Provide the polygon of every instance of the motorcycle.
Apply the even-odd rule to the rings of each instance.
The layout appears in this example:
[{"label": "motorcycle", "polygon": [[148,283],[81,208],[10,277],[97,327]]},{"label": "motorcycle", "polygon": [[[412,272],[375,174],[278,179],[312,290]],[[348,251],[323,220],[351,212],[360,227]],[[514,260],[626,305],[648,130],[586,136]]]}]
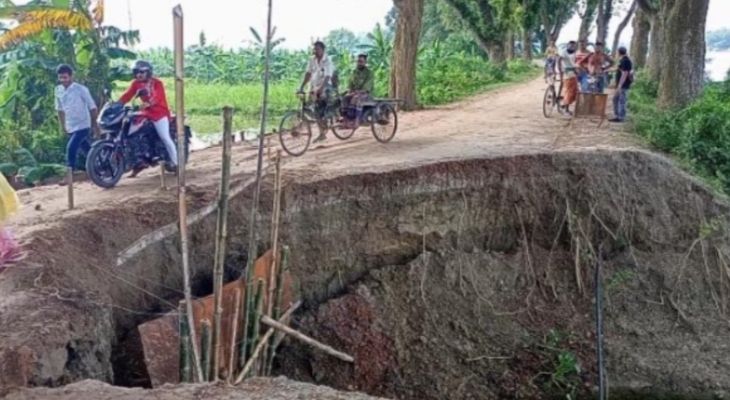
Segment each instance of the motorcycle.
[{"label": "motorcycle", "polygon": [[[93,183],[103,188],[112,188],[118,183],[123,174],[135,168],[139,170],[145,168],[158,165],[159,162],[164,162],[167,172],[174,172],[174,167],[162,142],[159,138],[152,122],[143,116],[137,107],[131,107],[113,102],[107,102],[100,111],[97,121],[104,137],[93,143],[86,160],[86,172]],[[188,160],[190,141],[192,135],[189,126],[185,126],[185,160]],[[170,120],[170,134],[177,147],[177,136],[176,117],[172,116]]]}]

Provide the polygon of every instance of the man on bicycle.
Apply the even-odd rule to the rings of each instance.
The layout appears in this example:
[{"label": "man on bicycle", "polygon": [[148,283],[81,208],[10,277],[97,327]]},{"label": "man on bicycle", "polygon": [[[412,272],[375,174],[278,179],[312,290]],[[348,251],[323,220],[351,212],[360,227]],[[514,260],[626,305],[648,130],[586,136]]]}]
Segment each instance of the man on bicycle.
[{"label": "man on bicycle", "polygon": [[[367,54],[358,54],[357,65],[351,75],[348,87],[348,91],[343,100],[343,116],[345,116],[346,128],[355,128],[359,124],[362,112],[362,103],[370,99],[374,86],[374,75],[367,65]],[[352,112],[354,107],[354,116]]]},{"label": "man on bicycle", "polygon": [[303,92],[305,86],[310,82],[310,97],[315,103],[315,110],[317,115],[320,132],[319,137],[315,139],[315,143],[326,139],[326,128],[324,124],[325,115],[331,95],[332,87],[332,78],[335,70],[334,65],[325,53],[325,44],[320,41],[314,42],[314,55],[310,60],[305,74],[304,79],[299,91]]}]

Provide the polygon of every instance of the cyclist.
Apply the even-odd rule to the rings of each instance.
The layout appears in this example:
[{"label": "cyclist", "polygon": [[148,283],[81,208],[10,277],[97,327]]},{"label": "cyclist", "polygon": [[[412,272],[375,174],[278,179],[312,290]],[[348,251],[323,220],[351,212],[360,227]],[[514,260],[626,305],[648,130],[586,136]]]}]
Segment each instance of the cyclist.
[{"label": "cyclist", "polygon": [[298,91],[303,92],[305,86],[310,82],[310,98],[315,101],[315,109],[317,114],[320,136],[313,142],[318,142],[326,139],[326,129],[323,122],[327,108],[332,94],[332,79],[335,69],[333,64],[329,58],[325,53],[326,46],[323,42],[319,41],[314,43],[313,57],[310,60],[303,81]]},{"label": "cyclist", "polygon": [[[153,69],[151,63],[140,60],[135,62],[133,68],[134,80],[127,91],[120,97],[119,102],[125,104],[129,102],[135,97],[139,97],[143,103],[142,108],[142,114],[152,122],[159,137],[166,149],[173,170],[177,169],[177,150],[175,144],[170,135],[170,128],[169,124],[170,112],[166,98],[164,84],[158,79],[153,77]],[[131,176],[134,177],[146,166],[144,165],[136,165]]]},{"label": "cyclist", "polygon": [[555,75],[555,71],[557,62],[559,59],[558,49],[557,48],[554,40],[550,40],[549,45],[546,50],[545,55],[546,55],[544,69],[544,78],[547,84]]}]

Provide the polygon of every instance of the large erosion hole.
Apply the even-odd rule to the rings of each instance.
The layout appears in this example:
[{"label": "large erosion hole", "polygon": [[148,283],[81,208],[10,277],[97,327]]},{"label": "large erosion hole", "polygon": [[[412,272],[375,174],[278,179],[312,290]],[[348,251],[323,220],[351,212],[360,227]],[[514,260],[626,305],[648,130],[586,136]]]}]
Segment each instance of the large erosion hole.
[{"label": "large erosion hole", "polygon": [[[721,393],[730,387],[725,378],[730,374],[730,346],[727,341],[730,278],[726,204],[662,158],[643,152],[598,151],[521,156],[501,159],[454,161],[394,171],[343,176],[325,180],[286,182],[283,197],[282,241],[291,247],[290,267],[299,284],[306,305],[293,321],[299,329],[356,357],[355,365],[345,365],[295,343],[286,342],[278,357],[276,371],[292,378],[405,399],[539,397],[591,392],[596,381],[592,300],[594,266],[600,252],[604,259],[606,357],[612,393],[699,395]],[[105,377],[115,359],[115,377],[123,367],[133,370],[140,357],[123,353],[123,342],[137,325],[176,304],[181,281],[177,243],[170,241],[152,247],[117,271],[137,287],[88,278],[83,282],[99,290],[90,299],[116,305],[89,317],[71,316],[87,323],[108,321],[93,333],[98,344],[78,349],[74,370],[60,367],[51,384],[87,377]],[[213,257],[214,216],[194,226],[192,262],[197,282],[208,280]],[[233,265],[238,265],[247,237],[248,198],[237,198],[229,220]],[[83,262],[56,277],[56,284],[78,285],[66,275],[85,267]],[[118,250],[145,232],[138,228],[113,247]],[[269,191],[264,194],[262,225],[269,225]],[[116,383],[140,384],[145,378],[132,374]],[[47,371],[35,371],[35,383],[48,384]],[[51,348],[70,339],[42,343]],[[152,314],[130,315],[130,309]],[[100,236],[99,226],[87,227]],[[268,226],[258,236],[268,238]]]}]

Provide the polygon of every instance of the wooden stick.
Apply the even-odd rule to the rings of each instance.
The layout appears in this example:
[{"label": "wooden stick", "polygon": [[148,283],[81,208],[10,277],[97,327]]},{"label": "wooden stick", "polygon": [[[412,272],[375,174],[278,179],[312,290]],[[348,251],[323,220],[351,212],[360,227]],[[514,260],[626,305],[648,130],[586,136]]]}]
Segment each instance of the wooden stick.
[{"label": "wooden stick", "polygon": [[[250,358],[234,382],[235,386],[241,383],[249,372],[254,362],[265,347],[268,341],[275,332],[275,328],[270,328],[264,335],[254,350]],[[282,316],[279,320],[280,322],[285,323],[296,310],[301,306],[302,302],[300,301],[291,306]]]},{"label": "wooden stick", "polygon": [[67,179],[68,202],[68,209],[73,211],[74,207],[74,199],[73,176],[73,168],[68,166],[67,171],[67,175],[66,179]]},{"label": "wooden stick", "polygon": [[235,358],[237,343],[238,324],[239,316],[241,305],[241,293],[239,289],[236,289],[235,294],[235,305],[233,314],[232,318],[231,329],[231,336],[230,351],[228,363],[228,375],[227,379],[229,384],[233,382],[232,381],[234,376]]},{"label": "wooden stick", "polygon": [[255,346],[256,346],[259,339],[260,329],[260,324],[259,320],[263,313],[263,300],[265,293],[265,289],[264,282],[261,278],[257,282],[255,298],[254,305],[254,310],[252,328],[250,339],[248,347],[252,351]]},{"label": "wooden stick", "polygon": [[223,110],[223,125],[222,168],[217,219],[216,246],[213,269],[214,285],[214,313],[213,336],[213,349],[212,362],[215,372],[212,380],[217,382],[219,374],[217,372],[222,352],[222,345],[221,341],[222,331],[221,323],[223,310],[222,304],[223,284],[223,277],[226,252],[227,232],[228,210],[231,168],[231,144],[232,108],[226,106]]},{"label": "wooden stick", "polygon": [[[277,272],[275,285],[276,291],[273,301],[275,305],[272,314],[272,319],[279,319],[278,317],[281,312],[281,304],[283,292],[283,272],[287,269],[288,265],[289,254],[290,254],[288,245],[282,247],[281,265]],[[278,344],[276,340],[274,340],[268,350],[266,370],[264,375],[269,375],[273,366],[273,359],[275,358],[276,350]]]},{"label": "wooden stick", "polygon": [[212,342],[212,328],[209,320],[203,320],[201,323],[201,355],[203,372],[205,381],[210,381],[214,374],[217,375],[216,369],[211,369],[212,353],[213,349]]},{"label": "wooden stick", "polygon": [[[274,204],[272,210],[272,229],[271,227],[272,236],[271,240],[272,246],[272,259],[268,282],[268,291],[266,315],[273,318],[274,298],[277,285],[276,278],[277,263],[279,258],[278,239],[280,214],[281,190],[281,151],[277,149],[274,180]],[[262,375],[266,374],[265,370],[267,363],[268,352],[265,352],[262,358]]]},{"label": "wooden stick", "polygon": [[187,216],[185,166],[184,91],[184,79],[183,75],[184,69],[183,57],[184,53],[183,34],[183,15],[182,8],[178,5],[173,10],[175,49],[175,82],[178,144],[178,190],[179,218],[182,264],[185,297],[192,345],[193,365],[197,382],[203,382],[203,374],[200,362],[200,354],[199,343],[194,322],[192,299],[191,278],[189,260],[189,236],[186,222]]},{"label": "wooden stick", "polygon": [[246,297],[246,305],[244,313],[245,334],[247,333],[250,322],[250,318],[252,309],[253,293],[252,281],[254,261],[257,254],[256,247],[256,221],[257,211],[260,195],[262,182],[261,178],[263,169],[264,142],[266,129],[268,107],[270,72],[272,32],[272,0],[268,0],[267,24],[266,31],[264,64],[263,95],[263,100],[261,116],[257,159],[256,180],[256,187],[251,208],[250,223],[250,230],[248,252],[248,260],[245,274],[246,278],[245,281],[247,286]]},{"label": "wooden stick", "polygon": [[338,351],[329,346],[322,343],[308,336],[266,316],[262,316],[261,322],[266,325],[282,332],[290,336],[324,352],[334,357],[346,362],[353,363],[354,359],[353,357],[344,353]]},{"label": "wooden stick", "polygon": [[180,383],[190,382],[192,377],[191,370],[190,344],[189,327],[185,309],[184,301],[181,301],[178,308],[179,312],[179,328],[180,350]]},{"label": "wooden stick", "polygon": [[165,176],[165,164],[164,162],[160,164],[160,177],[161,189],[163,190],[167,190],[167,188]]}]

